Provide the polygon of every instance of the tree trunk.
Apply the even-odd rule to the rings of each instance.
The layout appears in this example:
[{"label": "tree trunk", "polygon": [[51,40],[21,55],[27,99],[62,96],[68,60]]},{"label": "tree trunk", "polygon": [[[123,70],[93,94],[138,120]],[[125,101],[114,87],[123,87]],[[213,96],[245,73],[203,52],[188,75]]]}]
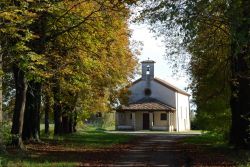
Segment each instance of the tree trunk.
[{"label": "tree trunk", "polygon": [[[3,67],[2,69],[3,65],[2,58],[2,54],[0,53],[0,125],[2,123],[3,119],[2,103],[3,102],[2,87],[2,83],[3,71]],[[0,48],[0,52],[1,52],[1,46]]]},{"label": "tree trunk", "polygon": [[73,132],[74,132],[78,131],[76,130],[77,120],[77,114],[78,113],[74,112],[73,117]]},{"label": "tree trunk", "polygon": [[[241,76],[240,72],[236,72],[236,83],[232,85],[232,92],[230,104],[231,108],[232,116],[232,122],[230,136],[230,143],[237,147],[242,148],[250,148],[250,132],[249,134],[250,126],[250,103],[249,105],[250,99],[250,95],[248,90],[250,90],[250,79],[245,76]],[[240,66],[244,68],[246,67],[245,61],[238,57],[238,59],[235,63]],[[240,69],[243,70],[242,68]]]},{"label": "tree trunk", "polygon": [[70,133],[70,129],[69,131],[70,128],[69,125],[70,127],[69,120],[69,115],[66,113],[64,113],[62,117],[62,129],[64,134]]},{"label": "tree trunk", "polygon": [[[3,78],[2,79],[3,75],[3,68],[2,68],[3,66],[2,53],[0,53],[0,127],[2,126],[3,118],[2,102],[3,102],[2,86]],[[0,135],[0,153],[5,152],[6,152],[4,144],[2,135]],[[0,52],[2,52],[1,45],[0,47]]]},{"label": "tree trunk", "polygon": [[41,83],[36,82],[34,81],[30,81],[28,85],[27,97],[26,104],[26,108],[25,113],[23,131],[23,135],[22,133],[23,140],[31,140],[40,141],[40,117],[41,99]]},{"label": "tree trunk", "polygon": [[53,111],[54,109],[54,135],[58,135],[62,134],[62,111],[61,100],[59,99],[61,99],[60,95],[61,97],[60,89],[60,85],[56,79],[54,83],[56,85],[53,88],[54,104]]},{"label": "tree trunk", "polygon": [[15,65],[14,64],[13,69],[15,84],[16,91],[15,100],[15,104],[13,116],[11,134],[13,135],[12,142],[13,145],[19,148],[24,149],[22,138],[23,123],[24,117],[25,107],[26,101],[27,83],[24,73],[20,68]]},{"label": "tree trunk", "polygon": [[75,113],[71,111],[69,118],[69,133],[73,133],[74,131],[73,126],[74,128],[74,120],[73,113]]},{"label": "tree trunk", "polygon": [[49,114],[51,111],[51,106],[52,106],[49,92],[47,90],[45,93],[45,134],[49,134]]},{"label": "tree trunk", "polygon": [[250,23],[248,20],[250,17],[250,4],[248,0],[242,0],[240,4],[238,1],[232,1],[232,7],[231,11],[233,11],[232,18],[231,17],[232,23],[231,28],[232,40],[231,55],[232,53],[231,64],[231,68],[233,81],[231,87],[231,99],[230,103],[232,115],[232,122],[230,134],[230,143],[237,147],[242,148],[250,148],[250,132],[249,134],[250,126],[250,63],[249,59],[250,51],[250,33],[249,35],[250,27]]},{"label": "tree trunk", "polygon": [[59,103],[55,102],[54,107],[54,135],[58,135],[62,134],[62,111],[61,107]]}]

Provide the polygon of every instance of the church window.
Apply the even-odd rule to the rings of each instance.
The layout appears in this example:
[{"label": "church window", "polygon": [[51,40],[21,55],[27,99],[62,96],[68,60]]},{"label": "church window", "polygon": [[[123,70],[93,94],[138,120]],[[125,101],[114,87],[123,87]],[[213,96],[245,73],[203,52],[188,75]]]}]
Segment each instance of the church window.
[{"label": "church window", "polygon": [[167,114],[165,113],[161,113],[161,117],[160,115],[161,120],[167,120]]},{"label": "church window", "polygon": [[146,96],[150,96],[152,92],[151,93],[151,89],[147,88],[144,90],[144,92]]}]

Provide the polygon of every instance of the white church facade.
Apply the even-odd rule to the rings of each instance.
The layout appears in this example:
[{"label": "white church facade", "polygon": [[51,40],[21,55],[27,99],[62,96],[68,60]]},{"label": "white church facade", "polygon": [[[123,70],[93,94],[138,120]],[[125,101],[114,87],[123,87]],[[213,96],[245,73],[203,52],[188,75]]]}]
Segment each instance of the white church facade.
[{"label": "white church facade", "polygon": [[142,74],[141,78],[133,82],[129,89],[130,93],[129,98],[129,103],[126,105],[122,105],[117,108],[116,113],[116,130],[154,130],[175,131],[179,132],[182,131],[186,131],[190,130],[190,108],[189,99],[190,95],[186,92],[172,85],[165,81],[158,78],[154,77],[154,66],[155,62],[151,60],[147,60],[142,62]]}]

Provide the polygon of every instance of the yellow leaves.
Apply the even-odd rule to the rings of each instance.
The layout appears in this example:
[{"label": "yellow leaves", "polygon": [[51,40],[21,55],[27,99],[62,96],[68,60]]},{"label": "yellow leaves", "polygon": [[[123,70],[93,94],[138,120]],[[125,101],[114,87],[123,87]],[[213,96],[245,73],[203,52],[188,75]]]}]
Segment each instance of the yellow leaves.
[{"label": "yellow leaves", "polygon": [[1,12],[0,14],[0,18],[2,18],[6,21],[10,21],[20,19],[20,16],[16,15],[16,13],[12,12]]},{"label": "yellow leaves", "polygon": [[31,62],[37,65],[46,65],[47,63],[47,62],[44,56],[46,55],[41,54],[37,54],[33,52],[29,53],[28,55],[30,59],[30,63]]}]

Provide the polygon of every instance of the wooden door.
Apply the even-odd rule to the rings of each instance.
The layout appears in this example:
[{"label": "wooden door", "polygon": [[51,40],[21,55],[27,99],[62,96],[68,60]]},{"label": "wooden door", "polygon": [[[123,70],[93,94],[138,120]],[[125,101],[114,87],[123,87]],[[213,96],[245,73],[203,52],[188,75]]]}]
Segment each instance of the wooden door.
[{"label": "wooden door", "polygon": [[149,113],[143,113],[143,130],[149,130]]}]

